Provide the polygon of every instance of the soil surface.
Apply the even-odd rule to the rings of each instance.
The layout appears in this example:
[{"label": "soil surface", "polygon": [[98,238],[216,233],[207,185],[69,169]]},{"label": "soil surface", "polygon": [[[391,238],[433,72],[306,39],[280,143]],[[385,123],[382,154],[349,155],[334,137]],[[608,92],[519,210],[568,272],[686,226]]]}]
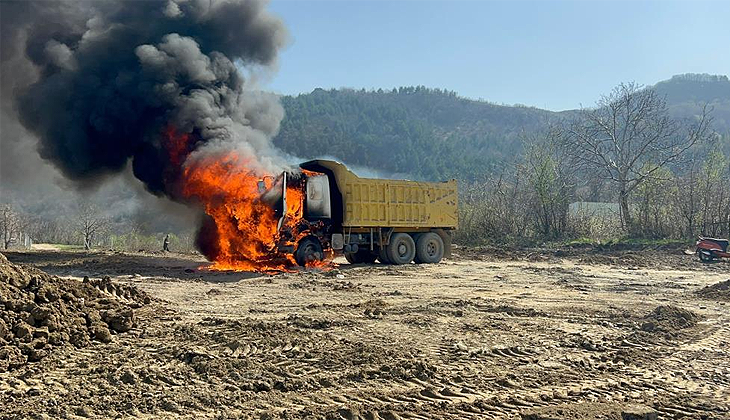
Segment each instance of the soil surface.
[{"label": "soil surface", "polygon": [[[0,419],[110,418],[401,419],[413,418],[634,419],[670,418],[730,419],[730,307],[726,295],[730,263],[700,264],[695,257],[671,250],[534,250],[458,249],[453,258],[436,265],[342,265],[329,271],[305,271],[272,275],[205,271],[201,258],[174,254],[84,253],[49,249],[5,253],[10,262],[34,266],[69,284],[83,286],[93,299],[119,310],[133,309],[134,319],[115,332],[110,318],[92,321],[111,330],[97,337],[88,319],[84,345],[58,345],[34,360],[19,361],[0,373]],[[60,325],[66,325],[61,313],[53,313]],[[6,329],[17,332],[14,317]]]}]

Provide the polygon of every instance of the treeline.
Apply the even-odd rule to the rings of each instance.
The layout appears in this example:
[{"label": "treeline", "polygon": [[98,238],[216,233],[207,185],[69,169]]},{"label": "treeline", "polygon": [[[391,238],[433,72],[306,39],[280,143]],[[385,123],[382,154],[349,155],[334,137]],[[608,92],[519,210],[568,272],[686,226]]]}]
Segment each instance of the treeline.
[{"label": "treeline", "polygon": [[129,215],[115,217],[102,207],[89,203],[80,203],[70,208],[57,208],[56,212],[44,214],[35,213],[12,203],[0,204],[0,236],[2,249],[19,248],[29,248],[35,243],[53,244],[88,250],[94,249],[128,251],[135,252],[162,251],[164,238],[168,235],[170,250],[174,252],[190,253],[195,252],[194,226],[160,232],[147,226],[144,221]]},{"label": "treeline", "polygon": [[[628,229],[621,226],[620,212],[594,215],[590,213],[570,212],[570,204],[592,199],[613,201],[610,188],[595,194],[595,185],[591,186],[591,180],[580,180],[560,172],[558,162],[540,152],[531,152],[519,163],[508,168],[502,173],[479,180],[460,184],[459,205],[460,228],[456,233],[457,242],[469,244],[535,242],[580,239],[605,241],[631,237],[636,238],[689,240],[699,235],[727,238],[730,234],[730,160],[723,150],[716,149],[693,162],[689,170],[680,171],[676,174],[669,170],[663,170],[629,195],[629,205],[634,228]],[[724,142],[730,142],[730,138],[725,137]]]}]

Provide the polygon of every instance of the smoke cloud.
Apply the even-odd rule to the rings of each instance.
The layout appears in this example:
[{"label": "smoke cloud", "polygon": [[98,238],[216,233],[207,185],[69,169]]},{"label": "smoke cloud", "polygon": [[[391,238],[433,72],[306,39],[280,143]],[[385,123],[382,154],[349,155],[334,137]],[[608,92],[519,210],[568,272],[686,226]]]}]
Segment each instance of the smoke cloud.
[{"label": "smoke cloud", "polygon": [[[82,186],[96,184],[109,175],[121,172],[131,163],[134,175],[153,193],[179,199],[170,181],[179,165],[166,149],[164,133],[174,130],[191,138],[181,158],[189,160],[212,152],[233,150],[246,157],[254,171],[276,171],[286,167],[285,159],[272,145],[270,139],[277,133],[284,111],[275,96],[251,90],[239,67],[274,68],[279,50],[287,43],[288,36],[282,22],[265,10],[266,2],[256,0],[170,0],[137,2],[121,1],[69,3],[2,3],[3,118],[15,111],[19,122],[37,138],[40,156],[52,164],[67,178]],[[32,65],[10,66],[28,60]],[[3,152],[3,167],[8,164]],[[9,140],[3,132],[3,143]]]}]

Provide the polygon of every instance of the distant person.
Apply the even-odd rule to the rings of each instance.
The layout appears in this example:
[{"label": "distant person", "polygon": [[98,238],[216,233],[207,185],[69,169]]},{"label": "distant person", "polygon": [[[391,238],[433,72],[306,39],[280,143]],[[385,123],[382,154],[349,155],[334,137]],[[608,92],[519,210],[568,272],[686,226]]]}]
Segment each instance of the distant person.
[{"label": "distant person", "polygon": [[170,252],[169,247],[169,234],[166,234],[166,235],[163,242],[163,251],[166,252]]}]

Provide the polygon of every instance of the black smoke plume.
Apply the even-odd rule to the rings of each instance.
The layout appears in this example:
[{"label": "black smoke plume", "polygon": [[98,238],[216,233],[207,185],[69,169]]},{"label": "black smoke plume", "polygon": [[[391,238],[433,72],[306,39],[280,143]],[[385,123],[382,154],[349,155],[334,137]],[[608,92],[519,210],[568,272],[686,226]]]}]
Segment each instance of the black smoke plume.
[{"label": "black smoke plume", "polygon": [[[81,184],[92,184],[110,174],[120,172],[131,162],[134,174],[155,194],[178,198],[168,182],[171,166],[179,165],[165,149],[165,133],[170,130],[190,136],[193,141],[185,146],[185,158],[211,150],[235,150],[251,158],[253,169],[271,170],[285,166],[283,159],[270,142],[283,116],[283,110],[276,97],[250,90],[239,69],[243,67],[258,69],[275,67],[278,52],[288,38],[282,22],[267,11],[265,2],[256,0],[170,0],[166,1],[46,2],[3,3],[3,54],[24,54],[34,65],[38,75],[34,82],[12,90],[18,117],[24,128],[37,135],[40,156],[51,162],[67,177]],[[4,80],[26,77],[3,65]],[[10,93],[3,81],[4,96]]]}]

